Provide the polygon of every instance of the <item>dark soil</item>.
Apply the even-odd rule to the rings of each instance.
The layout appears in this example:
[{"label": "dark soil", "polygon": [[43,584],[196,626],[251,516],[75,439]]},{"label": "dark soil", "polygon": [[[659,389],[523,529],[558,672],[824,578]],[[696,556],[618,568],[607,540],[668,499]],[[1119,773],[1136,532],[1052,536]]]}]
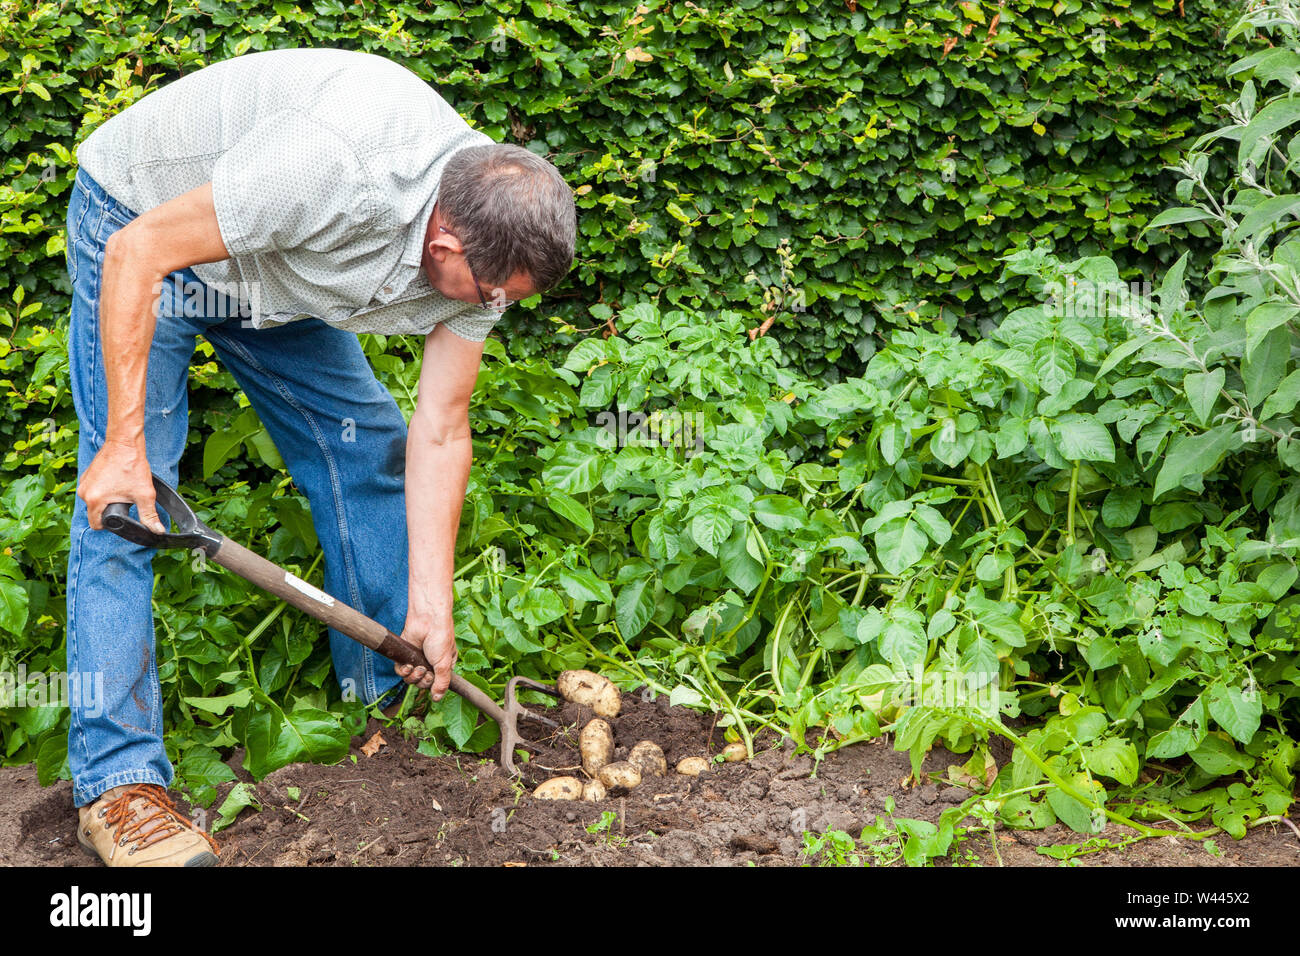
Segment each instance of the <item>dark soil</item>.
[{"label": "dark soil", "polygon": [[[682,757],[716,755],[725,742],[710,716],[625,694],[622,714],[614,720],[618,760],[639,740],[651,739],[663,746],[671,772],[599,803],[537,801],[530,789],[552,775],[582,776],[576,745],[577,731],[591,714],[574,703],[548,713],[569,726],[551,736],[525,766],[522,785],[510,781],[491,756],[422,756],[397,728],[373,722],[354,743],[350,757],[335,766],[291,765],[255,784],[263,810],[246,810],[219,837],[222,865],[324,866],[447,865],[800,865],[803,831],[843,830],[855,835],[885,812],[885,799],[894,798],[894,816],[936,821],[942,811],[972,795],[967,790],[940,783],[910,784],[908,758],[881,740],[832,753],[819,765],[767,740],[751,762],[720,764],[696,779],[671,771]],[[33,767],[0,768],[0,865],[99,866],[76,845],[70,783],[40,788]],[[1219,834],[1217,856],[1193,841],[1159,838],[1079,857],[1079,866],[1293,866],[1300,862],[1300,842],[1288,828],[1269,825],[1253,831],[1241,842]],[[1037,848],[1082,844],[1084,838],[1059,825],[1040,831],[997,831],[999,856],[1004,865],[1061,865]],[[947,863],[997,866],[991,836],[982,829],[961,841]],[[928,756],[923,770],[940,774],[966,759],[937,749]],[[388,742],[370,757],[359,749],[378,730]],[[209,821],[233,784],[226,784],[206,816]],[[1110,825],[1102,838],[1122,840],[1128,833]],[[228,762],[246,782],[237,751]]]}]

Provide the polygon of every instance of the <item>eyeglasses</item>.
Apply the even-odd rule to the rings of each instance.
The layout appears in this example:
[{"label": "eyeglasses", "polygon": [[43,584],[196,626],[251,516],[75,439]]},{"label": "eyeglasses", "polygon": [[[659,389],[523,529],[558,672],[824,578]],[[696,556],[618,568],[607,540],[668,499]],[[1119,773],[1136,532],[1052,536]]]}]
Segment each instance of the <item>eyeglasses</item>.
[{"label": "eyeglasses", "polygon": [[[486,310],[491,310],[492,308],[484,295],[480,284],[472,268],[469,264],[468,257],[466,257],[465,261],[481,303],[481,307]],[[439,230],[455,237],[455,234],[443,226],[439,226]],[[508,301],[504,304],[509,305],[513,303]]]}]

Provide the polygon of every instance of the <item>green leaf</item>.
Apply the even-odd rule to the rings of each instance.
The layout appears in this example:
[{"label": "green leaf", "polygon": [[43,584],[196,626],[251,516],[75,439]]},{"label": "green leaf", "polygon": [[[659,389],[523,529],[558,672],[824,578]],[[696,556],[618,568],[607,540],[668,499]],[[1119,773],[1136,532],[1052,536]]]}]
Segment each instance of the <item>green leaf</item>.
[{"label": "green leaf", "polygon": [[1275,135],[1287,126],[1300,119],[1300,102],[1287,98],[1274,100],[1263,107],[1240,132],[1239,149],[1236,165],[1242,166],[1261,141]]},{"label": "green leaf", "polygon": [[[932,617],[927,626],[926,632],[928,640],[934,640],[946,635],[955,627],[957,622],[955,616],[945,608],[940,608]],[[858,629],[861,639],[861,622]]]},{"label": "green leaf", "polygon": [[1137,779],[1139,771],[1139,760],[1136,750],[1130,741],[1111,737],[1082,748],[1081,755],[1085,766],[1093,773],[1108,777],[1126,785],[1134,783]]},{"label": "green leaf", "polygon": [[209,478],[227,462],[236,449],[242,445],[243,441],[260,428],[260,424],[254,420],[251,424],[243,428],[237,427],[243,421],[238,421],[230,428],[215,430],[205,442],[203,455],[203,478]]},{"label": "green leaf", "polygon": [[1248,769],[1254,765],[1254,759],[1238,752],[1232,742],[1221,733],[1213,732],[1206,735],[1198,747],[1190,752],[1190,757],[1201,769],[1214,776],[1224,776]]},{"label": "green leaf", "polygon": [[692,519],[690,526],[691,537],[706,551],[716,556],[719,545],[729,537],[736,520],[728,509],[714,506],[705,508]]},{"label": "green leaf", "polygon": [[729,538],[718,547],[718,560],[727,576],[741,591],[747,594],[753,592],[762,580],[764,565],[750,553],[747,545],[750,529],[748,523],[740,523]]},{"label": "green leaf", "polygon": [[479,713],[471,702],[457,694],[448,694],[442,701],[439,711],[442,717],[443,726],[458,750],[463,750],[474,732]]},{"label": "green leaf", "polygon": [[1107,527],[1117,530],[1127,528],[1136,520],[1142,506],[1142,492],[1136,488],[1112,488],[1104,499],[1101,512],[1102,518]]},{"label": "green leaf", "polygon": [[644,577],[633,581],[623,587],[618,594],[615,607],[616,620],[624,640],[630,640],[640,633],[649,622],[655,612],[655,589],[653,577]]},{"label": "green leaf", "polygon": [[608,604],[613,603],[613,594],[609,585],[588,568],[569,569],[561,567],[558,576],[561,588],[575,601]]},{"label": "green leaf", "polygon": [[901,425],[895,422],[887,423],[882,429],[879,438],[879,446],[883,458],[888,465],[894,465],[901,456],[906,447],[907,433]]},{"label": "green leaf", "polygon": [[1147,224],[1141,232],[1145,233],[1149,229],[1171,225],[1203,221],[1217,218],[1211,211],[1198,207],[1179,207],[1167,210],[1159,214]]},{"label": "green leaf", "polygon": [[1266,335],[1262,346],[1242,362],[1242,379],[1245,386],[1247,399],[1252,406],[1257,405],[1277,389],[1283,379],[1290,356],[1291,346],[1291,334],[1288,328],[1282,327],[1273,330]]},{"label": "green leaf", "polygon": [[586,507],[570,496],[553,490],[547,497],[547,503],[550,509],[573,523],[589,534],[594,530],[594,524],[592,516]]},{"label": "green leaf", "polygon": [[[1105,822],[1105,817],[1093,807],[1079,801],[1068,795],[1058,787],[1052,786],[1046,793],[1047,802],[1060,821],[1077,833],[1086,834],[1095,834],[1101,832]],[[1105,793],[1101,786],[1083,773],[1062,775],[1076,791],[1093,799],[1097,806],[1104,805]]]},{"label": "green leaf", "polygon": [[187,749],[176,768],[179,779],[190,792],[191,799],[198,805],[208,806],[216,796],[215,787],[222,783],[235,780],[237,776],[232,769],[222,761],[218,752],[213,748],[198,743]]},{"label": "green leaf", "polygon": [[1099,368],[1096,377],[1099,382],[1125,359],[1153,340],[1150,336],[1140,336],[1128,339],[1113,350]]},{"label": "green leaf", "polygon": [[23,634],[28,617],[29,595],[27,591],[20,583],[0,577],[0,627],[16,635]]},{"label": "green leaf", "polygon": [[941,547],[950,540],[952,533],[951,526],[943,514],[936,509],[923,503],[918,503],[913,511],[913,515],[918,525],[935,544]]},{"label": "green leaf", "polygon": [[284,765],[293,762],[307,762],[329,764],[339,761],[347,754],[351,737],[333,714],[310,707],[301,707],[286,713],[277,744],[277,756],[285,756]]},{"label": "green leaf", "polygon": [[1274,601],[1279,601],[1286,596],[1300,575],[1300,570],[1295,565],[1288,563],[1276,563],[1260,571],[1256,582],[1266,590]]},{"label": "green leaf", "polygon": [[1300,400],[1300,367],[1292,372],[1281,382],[1264,403],[1258,417],[1259,421],[1265,422],[1278,415],[1286,415],[1292,412]]},{"label": "green leaf", "polygon": [[929,542],[927,536],[911,513],[904,516],[888,521],[875,532],[874,539],[878,562],[884,570],[896,576],[916,564],[926,552]]},{"label": "green leaf", "polygon": [[542,627],[562,617],[566,610],[563,601],[551,588],[536,585],[510,599],[509,610],[532,628]]},{"label": "green leaf", "polygon": [[927,646],[926,638],[918,622],[908,619],[897,619],[888,621],[879,640],[879,651],[885,659],[909,671],[923,660]]},{"label": "green leaf", "polygon": [[1246,336],[1245,357],[1249,359],[1273,330],[1284,325],[1300,314],[1300,309],[1288,303],[1276,301],[1268,301],[1254,308],[1246,317]]},{"label": "green leaf", "polygon": [[232,707],[236,709],[242,709],[248,705],[252,697],[252,688],[245,688],[226,695],[205,698],[197,697],[184,697],[185,702],[192,707],[216,715],[223,714]]},{"label": "green leaf", "polygon": [[1223,368],[1216,368],[1208,373],[1190,373],[1185,376],[1183,384],[1186,396],[1199,423],[1205,425],[1208,421],[1225,382],[1225,372]]},{"label": "green leaf", "polygon": [[1184,723],[1176,723],[1167,730],[1156,734],[1152,737],[1147,749],[1147,758],[1158,759],[1170,759],[1184,755],[1197,746],[1200,736],[1195,727]]},{"label": "green leaf", "polygon": [[785,531],[796,530],[805,526],[808,520],[807,511],[800,502],[788,496],[782,495],[764,495],[756,498],[753,503],[753,514],[755,519],[768,528]]},{"label": "green leaf", "polygon": [[243,810],[251,807],[256,810],[260,810],[261,806],[255,789],[250,783],[240,782],[233,787],[218,810],[218,815],[211,828],[213,834],[217,833],[231,825]]},{"label": "green leaf", "polygon": [[543,470],[543,480],[548,489],[573,494],[592,490],[600,481],[600,460],[590,447],[567,442],[560,445]]},{"label": "green leaf", "polygon": [[1052,436],[1056,440],[1060,454],[1069,461],[1100,461],[1113,462],[1115,458],[1115,447],[1109,431],[1105,425],[1088,416],[1071,414],[1060,417],[1050,428]]},{"label": "green leaf", "polygon": [[38,505],[43,501],[46,495],[44,480],[38,473],[22,477],[11,483],[0,498],[0,503],[13,518],[22,521],[34,516]]},{"label": "green leaf", "polygon": [[244,766],[257,780],[279,768],[295,762],[335,763],[347,754],[350,736],[333,714],[310,707],[304,707],[286,713],[277,709],[259,711],[248,718],[244,741],[246,749]]},{"label": "green leaf", "polygon": [[1209,690],[1208,704],[1211,717],[1234,738],[1244,744],[1250,743],[1259,728],[1262,716],[1261,694],[1257,688],[1246,689],[1217,682]]},{"label": "green leaf", "polygon": [[1281,228],[1287,217],[1300,210],[1300,195],[1280,195],[1263,200],[1255,205],[1241,220],[1232,236],[1234,242],[1257,238],[1259,233],[1267,229]]},{"label": "green leaf", "polygon": [[39,785],[46,787],[61,779],[71,779],[68,762],[68,737],[66,733],[52,733],[42,741],[37,754],[37,777]]},{"label": "green leaf", "polygon": [[1216,427],[1202,434],[1177,436],[1170,443],[1154,486],[1153,499],[1157,500],[1171,491],[1183,488],[1199,493],[1202,486],[1201,478],[1216,467],[1225,454],[1241,447],[1242,439],[1237,425],[1228,423]]},{"label": "green leaf", "polygon": [[931,435],[929,449],[935,458],[946,465],[955,468],[965,460],[974,445],[975,436],[973,432],[959,432],[949,419],[944,425]]}]

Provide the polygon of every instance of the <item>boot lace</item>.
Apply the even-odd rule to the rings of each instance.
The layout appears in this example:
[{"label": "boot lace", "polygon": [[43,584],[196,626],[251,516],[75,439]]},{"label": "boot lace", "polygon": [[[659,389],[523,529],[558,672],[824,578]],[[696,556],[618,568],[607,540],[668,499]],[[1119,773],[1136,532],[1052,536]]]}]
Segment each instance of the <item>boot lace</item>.
[{"label": "boot lace", "polygon": [[[117,828],[114,837],[119,846],[132,843],[132,851],[145,848],[170,836],[188,830],[198,833],[206,840],[215,854],[220,855],[214,839],[203,830],[195,828],[192,822],[182,815],[162,787],[152,784],[141,784],[126,790],[108,804],[102,814],[108,829]],[[136,799],[142,799],[146,805],[142,810],[140,819],[135,819],[131,804]],[[146,829],[147,825],[156,821],[155,826]]]}]

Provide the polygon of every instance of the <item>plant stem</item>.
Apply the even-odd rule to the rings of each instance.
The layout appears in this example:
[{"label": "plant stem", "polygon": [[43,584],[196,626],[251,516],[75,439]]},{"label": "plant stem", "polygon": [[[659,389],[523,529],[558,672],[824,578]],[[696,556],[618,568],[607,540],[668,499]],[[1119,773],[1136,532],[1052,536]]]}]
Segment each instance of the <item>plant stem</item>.
[{"label": "plant stem", "polygon": [[1079,462],[1075,462],[1071,472],[1068,502],[1066,544],[1069,547],[1075,543],[1075,527],[1074,523],[1078,484]]}]

